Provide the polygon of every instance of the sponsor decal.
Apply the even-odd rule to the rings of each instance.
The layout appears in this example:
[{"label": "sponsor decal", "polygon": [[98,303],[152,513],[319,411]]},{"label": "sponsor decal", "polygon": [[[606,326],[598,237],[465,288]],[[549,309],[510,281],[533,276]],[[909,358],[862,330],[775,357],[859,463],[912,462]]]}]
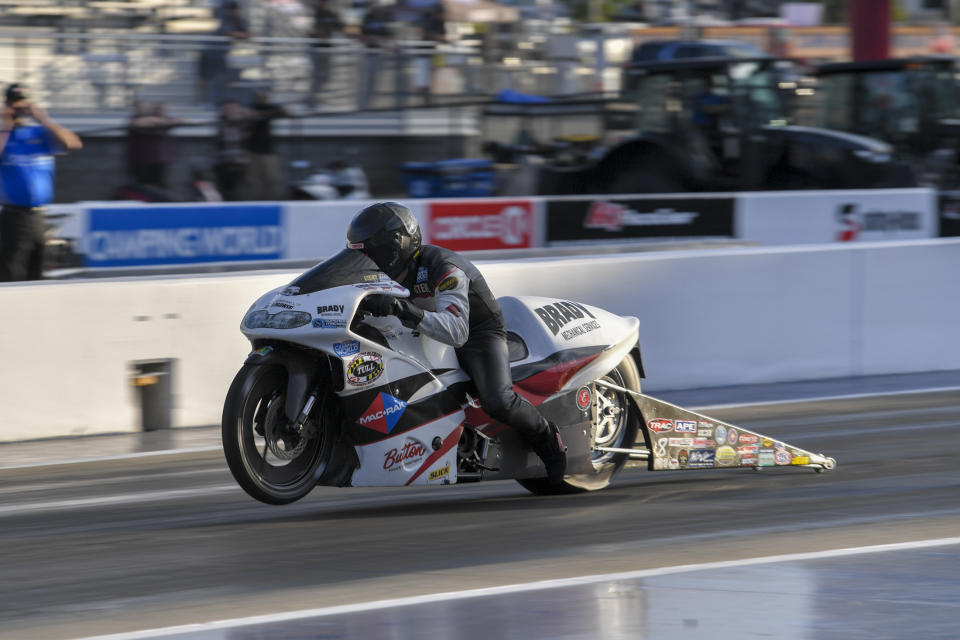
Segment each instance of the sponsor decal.
[{"label": "sponsor decal", "polygon": [[89,267],[108,267],[171,264],[184,264],[229,261],[274,260],[284,258],[286,251],[285,233],[281,220],[282,207],[275,205],[228,205],[180,206],[173,208],[144,205],[139,207],[93,208],[89,210],[84,264]]},{"label": "sponsor decal", "polygon": [[364,386],[373,382],[383,373],[383,366],[381,354],[374,352],[362,352],[353,358],[347,367],[347,378],[350,383],[355,386]]},{"label": "sponsor decal", "polygon": [[768,438],[762,438],[761,441],[761,445],[766,448],[770,448],[774,447],[775,443],[775,442]]},{"label": "sponsor decal", "polygon": [[564,330],[561,334],[564,340],[570,340],[581,335],[584,335],[591,331],[601,329],[600,324],[596,321],[589,321],[573,328]]},{"label": "sponsor decal", "polygon": [[587,411],[590,407],[592,403],[592,395],[590,389],[584,386],[578,389],[576,396],[576,403],[578,408],[582,411]]},{"label": "sponsor decal", "polygon": [[274,347],[270,346],[262,346],[251,353],[260,356],[265,356],[274,351]]},{"label": "sponsor decal", "polygon": [[301,290],[299,286],[289,286],[281,291],[279,295],[286,296],[294,296],[299,295]]},{"label": "sponsor decal", "polygon": [[458,279],[454,276],[449,276],[445,278],[438,284],[437,289],[442,292],[456,289],[459,285]]},{"label": "sponsor decal", "polygon": [[333,348],[336,355],[340,357],[347,357],[359,353],[360,345],[359,341],[353,340],[335,343],[334,343]]},{"label": "sponsor decal", "polygon": [[669,460],[669,469],[675,470],[680,468],[679,460],[676,458],[672,458],[670,459]]},{"label": "sponsor decal", "polygon": [[344,305],[326,305],[318,306],[316,311],[317,315],[326,315],[331,314],[342,315],[344,309]]},{"label": "sponsor decal", "polygon": [[714,236],[731,237],[733,233],[733,219],[734,199],[730,197],[710,198],[636,198],[611,200],[579,199],[551,200],[546,201],[546,242],[581,241],[587,240],[606,241],[615,238],[675,237],[680,236]]},{"label": "sponsor decal", "polygon": [[377,282],[381,279],[379,274],[366,274],[361,277],[362,282]]},{"label": "sponsor decal", "polygon": [[429,480],[432,481],[441,479],[449,477],[450,471],[450,465],[448,464],[443,467],[432,471],[431,471],[429,475]]},{"label": "sponsor decal", "polygon": [[664,470],[670,468],[669,465],[670,461],[664,458],[655,457],[653,462],[653,466],[654,470]]},{"label": "sponsor decal", "polygon": [[284,301],[280,300],[276,300],[271,303],[270,307],[278,307],[284,309],[290,310],[295,308],[294,304]]},{"label": "sponsor decal", "polygon": [[774,461],[776,465],[787,465],[791,464],[792,456],[789,452],[784,449],[777,449],[774,455]]},{"label": "sponsor decal", "polygon": [[657,209],[651,212],[641,213],[625,205],[613,202],[595,201],[590,205],[583,225],[584,229],[601,229],[612,232],[621,232],[625,226],[639,226],[688,225],[695,221],[700,214],[696,212],[685,212],[666,207]]},{"label": "sponsor decal", "polygon": [[430,287],[428,283],[418,283],[420,284],[415,284],[412,291],[415,296],[429,296],[431,293]]},{"label": "sponsor decal", "polygon": [[715,450],[711,449],[696,449],[689,452],[688,466],[691,468],[711,468],[715,466]]},{"label": "sponsor decal", "polygon": [[687,468],[689,463],[689,455],[687,451],[681,449],[677,455],[677,460],[679,468]]},{"label": "sponsor decal", "polygon": [[342,329],[347,327],[347,320],[342,319],[315,318],[312,322],[312,326],[315,328],[330,329]]},{"label": "sponsor decal", "polygon": [[428,282],[428,277],[429,271],[427,267],[419,267],[417,272],[416,281],[419,284]]},{"label": "sponsor decal", "polygon": [[739,443],[743,445],[750,444],[755,444],[759,442],[759,438],[756,434],[741,433],[739,436]]},{"label": "sponsor decal", "polygon": [[[558,301],[533,310],[555,337],[567,324],[576,323],[589,317],[595,322],[586,322],[577,327],[580,331],[574,331],[573,327],[567,328],[564,334],[564,339],[567,340],[601,327],[594,316],[583,304],[567,301]],[[588,328],[583,325],[590,325]]]},{"label": "sponsor decal", "polygon": [[383,469],[387,471],[407,470],[411,470],[417,467],[425,458],[428,454],[428,447],[421,442],[413,438],[408,437],[401,447],[393,448],[387,451],[384,456]]},{"label": "sponsor decal", "polygon": [[715,457],[718,467],[727,467],[734,466],[736,463],[737,454],[733,447],[729,446],[721,446],[716,449]]},{"label": "sponsor decal", "polygon": [[373,430],[386,434],[391,433],[407,407],[407,402],[381,391],[361,417],[357,419],[356,423]]},{"label": "sponsor decal", "polygon": [[863,233],[874,232],[879,232],[885,235],[895,235],[901,231],[918,231],[922,229],[922,216],[921,212],[896,210],[886,211],[877,209],[862,211],[858,203],[845,203],[838,206],[837,213],[838,227],[836,237],[837,242],[849,242],[858,240]]},{"label": "sponsor decal", "polygon": [[809,456],[794,456],[791,461],[791,465],[806,465],[810,464],[810,460]]},{"label": "sponsor decal", "polygon": [[758,449],[757,445],[750,445],[746,446],[741,446],[737,447],[737,453],[742,456],[756,456]]},{"label": "sponsor decal", "polygon": [[536,228],[533,203],[527,200],[489,202],[485,200],[460,200],[455,203],[431,203],[428,210],[427,243],[439,245],[456,251],[471,250],[528,248],[533,246],[533,235]]},{"label": "sponsor decal", "polygon": [[714,423],[706,421],[699,421],[698,426],[697,435],[705,437],[713,437],[714,433]]},{"label": "sponsor decal", "polygon": [[735,428],[732,427],[727,430],[727,443],[730,445],[736,445],[738,441],[739,433]]},{"label": "sponsor decal", "polygon": [[669,438],[668,441],[669,446],[674,447],[672,446],[692,447],[694,444],[694,440],[691,438]]},{"label": "sponsor decal", "polygon": [[727,428],[723,425],[716,425],[714,433],[714,438],[718,444],[722,445],[726,443],[727,439]]},{"label": "sponsor decal", "polygon": [[696,448],[714,448],[716,445],[716,441],[710,438],[701,437],[697,437],[693,439],[693,446]]},{"label": "sponsor decal", "polygon": [[648,421],[648,426],[650,430],[656,433],[661,433],[668,432],[673,430],[673,424],[672,420],[666,419],[656,419]]},{"label": "sponsor decal", "polygon": [[758,455],[758,466],[775,466],[775,453],[772,451],[767,451],[761,450]]},{"label": "sponsor decal", "polygon": [[675,432],[680,433],[697,433],[697,425],[696,421],[682,420],[675,420]]}]

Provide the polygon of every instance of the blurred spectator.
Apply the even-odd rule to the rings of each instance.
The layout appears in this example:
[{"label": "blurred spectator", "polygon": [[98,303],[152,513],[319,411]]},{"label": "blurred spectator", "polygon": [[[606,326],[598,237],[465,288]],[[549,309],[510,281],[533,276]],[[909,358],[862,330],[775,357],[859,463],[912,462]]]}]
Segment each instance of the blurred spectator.
[{"label": "blurred spectator", "polygon": [[246,148],[249,152],[248,181],[251,199],[264,200],[273,200],[278,198],[278,180],[279,176],[278,163],[274,148],[274,142],[271,127],[272,120],[289,116],[284,107],[269,103],[267,92],[257,92],[248,117],[250,122]]},{"label": "blurred spectator", "polygon": [[421,40],[425,43],[420,51],[414,51],[413,82],[414,91],[422,96],[425,103],[429,103],[431,99],[437,55],[436,48],[438,44],[446,41],[445,9],[439,0],[422,11],[420,18]]},{"label": "blurred spectator", "polygon": [[[0,252],[0,282],[42,279],[45,239],[43,207],[53,201],[54,153],[78,150],[83,146],[77,135],[54,122],[40,105],[30,99],[24,86],[12,83],[6,91],[0,122]],[[37,125],[27,125],[27,118],[33,119]]]},{"label": "blurred spectator", "polygon": [[215,172],[218,189],[224,200],[233,201],[240,199],[242,186],[247,173],[248,159],[247,145],[249,120],[247,110],[235,101],[228,101],[222,104],[216,141]]},{"label": "blurred spectator", "polygon": [[184,124],[184,120],[168,117],[165,104],[159,103],[152,106],[138,101],[134,105],[134,112],[128,124],[127,157],[132,176],[137,183],[166,189],[166,169],[174,159],[175,152],[173,139],[170,133],[171,128]]},{"label": "blurred spectator", "polygon": [[360,38],[366,49],[364,54],[362,67],[358,84],[358,91],[357,106],[360,111],[368,108],[376,91],[376,82],[382,58],[382,48],[386,46],[392,34],[389,22],[390,16],[388,9],[378,4],[374,4],[367,11],[362,19]]},{"label": "blurred spectator", "polygon": [[219,38],[207,43],[200,56],[200,67],[198,76],[201,83],[200,101],[206,101],[214,105],[221,104],[226,97],[228,79],[227,56],[234,40],[249,39],[250,35],[247,23],[236,0],[227,0],[218,11],[220,23],[212,35],[231,38],[226,42]]},{"label": "blurred spectator", "polygon": [[332,49],[333,45],[330,40],[342,34],[344,25],[339,15],[330,5],[331,0],[316,0],[314,15],[314,24],[311,36],[318,40],[314,45],[312,55],[312,72],[310,93],[308,97],[308,103],[311,108],[323,102],[322,92],[330,76]]}]

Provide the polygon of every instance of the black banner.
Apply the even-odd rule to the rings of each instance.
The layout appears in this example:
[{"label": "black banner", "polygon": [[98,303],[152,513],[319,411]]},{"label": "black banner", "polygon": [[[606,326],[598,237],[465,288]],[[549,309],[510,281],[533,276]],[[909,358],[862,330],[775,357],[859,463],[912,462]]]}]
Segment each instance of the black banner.
[{"label": "black banner", "polygon": [[960,236],[960,191],[954,191],[950,192],[941,192],[939,196],[939,237],[951,237]]},{"label": "black banner", "polygon": [[592,199],[569,199],[548,201],[546,205],[547,223],[547,243],[589,240],[601,241],[665,237],[733,237],[734,197],[702,198],[630,198],[626,199],[597,197]]}]

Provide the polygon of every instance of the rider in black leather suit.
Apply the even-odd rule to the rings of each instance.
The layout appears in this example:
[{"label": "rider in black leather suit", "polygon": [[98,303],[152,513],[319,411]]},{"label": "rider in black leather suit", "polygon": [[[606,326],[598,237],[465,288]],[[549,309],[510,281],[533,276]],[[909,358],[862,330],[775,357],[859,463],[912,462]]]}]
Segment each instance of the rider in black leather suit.
[{"label": "rider in black leather suit", "polygon": [[562,483],[566,465],[565,450],[557,427],[542,416],[537,409],[513,390],[503,316],[499,305],[476,267],[457,253],[437,246],[422,245],[420,228],[414,216],[406,206],[393,202],[382,202],[365,208],[355,216],[347,231],[348,247],[362,251],[386,274],[412,292],[409,300],[381,294],[367,297],[368,308],[376,316],[396,315],[406,327],[418,329],[422,334],[455,347],[460,364],[476,384],[481,406],[491,417],[518,430],[545,464],[549,483]]}]

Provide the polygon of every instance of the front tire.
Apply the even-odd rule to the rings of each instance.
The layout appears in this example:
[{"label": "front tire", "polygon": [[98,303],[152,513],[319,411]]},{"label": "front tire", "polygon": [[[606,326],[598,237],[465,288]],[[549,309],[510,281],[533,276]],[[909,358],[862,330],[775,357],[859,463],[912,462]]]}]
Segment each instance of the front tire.
[{"label": "front tire", "polygon": [[[325,467],[330,451],[330,438],[318,426],[316,417],[309,419],[300,434],[289,428],[284,409],[287,385],[287,372],[282,366],[244,365],[237,374],[226,396],[222,419],[222,443],[227,463],[238,484],[252,497],[262,502],[277,505],[290,503],[301,498],[311,491]],[[314,416],[323,414],[321,405],[314,410]]]},{"label": "front tire", "polygon": [[[594,400],[598,414],[597,424],[594,432],[593,445],[616,448],[630,448],[634,445],[639,427],[639,418],[637,410],[626,393],[597,385]],[[568,475],[560,485],[550,485],[545,478],[523,479],[517,480],[523,487],[538,495],[565,494],[599,490],[608,486],[613,478],[624,466],[628,458],[628,454],[595,451],[593,455],[592,462],[594,469],[593,473]],[[599,379],[636,392],[640,392],[640,379],[637,367],[632,357],[627,355],[617,367]]]}]

